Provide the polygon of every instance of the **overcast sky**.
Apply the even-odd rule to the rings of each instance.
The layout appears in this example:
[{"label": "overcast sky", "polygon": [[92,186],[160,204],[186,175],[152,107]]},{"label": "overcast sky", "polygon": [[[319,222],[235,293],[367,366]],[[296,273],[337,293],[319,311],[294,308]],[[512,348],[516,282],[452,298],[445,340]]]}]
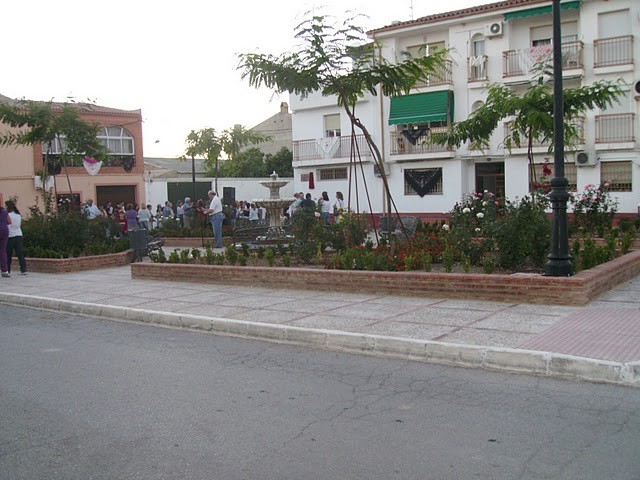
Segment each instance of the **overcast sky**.
[{"label": "overcast sky", "polygon": [[176,0],[171,1],[113,0],[102,2],[82,0],[6,0],[1,8],[3,48],[0,81],[0,93],[13,98],[65,101],[68,97],[116,108],[142,110],[145,157],[176,156],[183,153],[185,137],[190,130],[211,127],[222,130],[239,123],[249,128],[278,112],[281,101],[289,101],[287,96],[275,97],[268,90],[256,91],[242,80],[237,69],[237,53],[258,52],[276,54],[292,50],[294,29],[309,9],[322,7],[324,12],[343,18],[346,10],[368,15],[362,23],[367,29],[378,28],[397,20],[404,21],[428,15],[492,2],[485,0],[404,0],[380,2],[349,0],[327,0],[316,2],[293,0],[242,0],[238,1]]}]

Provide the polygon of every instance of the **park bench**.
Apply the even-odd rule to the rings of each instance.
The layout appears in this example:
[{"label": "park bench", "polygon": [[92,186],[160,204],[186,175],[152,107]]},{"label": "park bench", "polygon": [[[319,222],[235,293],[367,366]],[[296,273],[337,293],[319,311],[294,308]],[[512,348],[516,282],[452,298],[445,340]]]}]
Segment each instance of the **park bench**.
[{"label": "park bench", "polygon": [[420,217],[405,216],[401,217],[391,217],[390,234],[387,230],[387,217],[381,217],[380,231],[380,235],[384,237],[388,235],[397,240],[407,240],[415,236],[418,227],[420,223]]}]

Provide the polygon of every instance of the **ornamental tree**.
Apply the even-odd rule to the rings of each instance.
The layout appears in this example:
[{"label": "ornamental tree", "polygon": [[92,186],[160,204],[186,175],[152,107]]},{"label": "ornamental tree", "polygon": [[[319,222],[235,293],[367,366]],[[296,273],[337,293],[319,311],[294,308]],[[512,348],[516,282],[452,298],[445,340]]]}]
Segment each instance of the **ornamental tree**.
[{"label": "ornamental tree", "polygon": [[[521,96],[509,87],[501,84],[494,84],[489,87],[486,103],[470,114],[467,120],[453,123],[446,132],[433,134],[430,140],[434,143],[458,148],[463,142],[469,142],[471,148],[482,149],[488,145],[492,134],[502,121],[508,121],[511,127],[502,142],[508,151],[526,145],[529,164],[532,170],[534,160],[533,149],[533,141],[549,142],[549,152],[553,152],[553,112],[554,98],[551,79],[544,63],[540,63],[535,70],[540,74]],[[579,119],[589,110],[596,108],[604,109],[614,103],[622,92],[617,83],[606,81],[597,81],[590,85],[564,89],[564,136],[565,146],[572,148],[580,137]]]},{"label": "ornamental tree", "polygon": [[250,53],[240,54],[238,68],[253,87],[258,88],[264,86],[278,93],[288,92],[303,97],[318,91],[324,96],[335,96],[338,104],[346,112],[354,132],[354,127],[361,131],[379,169],[389,203],[387,208],[390,212],[392,197],[382,163],[382,155],[367,128],[356,115],[356,103],[368,93],[375,96],[380,92],[387,96],[405,95],[420,81],[427,80],[428,76],[444,64],[445,51],[437,52],[433,55],[417,58],[407,57],[399,63],[389,63],[381,56],[379,44],[368,39],[364,30],[355,23],[359,16],[352,16],[340,23],[331,17],[323,15],[313,15],[295,28],[295,38],[301,42],[295,51],[275,56],[270,54]]}]

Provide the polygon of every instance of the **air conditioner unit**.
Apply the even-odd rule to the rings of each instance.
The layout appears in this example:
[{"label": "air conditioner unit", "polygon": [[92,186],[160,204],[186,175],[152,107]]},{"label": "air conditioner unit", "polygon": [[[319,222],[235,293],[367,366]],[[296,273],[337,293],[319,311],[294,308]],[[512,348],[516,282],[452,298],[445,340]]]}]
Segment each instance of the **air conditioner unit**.
[{"label": "air conditioner unit", "polygon": [[[42,190],[43,188],[43,183],[42,179],[39,175],[35,175],[37,176],[34,176],[34,186],[36,190]],[[48,176],[46,181],[45,184],[45,190],[49,190],[53,188],[54,184],[54,181],[53,176]]]},{"label": "air conditioner unit", "polygon": [[503,23],[499,21],[498,22],[494,22],[490,24],[485,25],[484,33],[485,37],[491,37],[502,36],[503,34]]},{"label": "air conditioner unit", "polygon": [[598,163],[598,158],[594,152],[581,151],[576,153],[575,158],[575,164],[579,167],[595,167]]},{"label": "air conditioner unit", "polygon": [[[380,177],[382,176],[379,168],[377,164],[374,164],[373,167],[374,176],[376,177]],[[384,169],[386,177],[388,177],[390,174],[389,166],[386,164],[384,164]]]}]

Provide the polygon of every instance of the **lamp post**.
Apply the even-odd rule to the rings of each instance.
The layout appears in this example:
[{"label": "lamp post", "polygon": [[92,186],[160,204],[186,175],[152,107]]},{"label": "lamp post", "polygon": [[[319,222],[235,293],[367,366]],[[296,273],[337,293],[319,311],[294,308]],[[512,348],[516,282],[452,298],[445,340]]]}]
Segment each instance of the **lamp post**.
[{"label": "lamp post", "polygon": [[553,116],[554,128],[554,176],[551,181],[551,188],[550,198],[552,210],[552,221],[551,244],[544,275],[557,277],[573,275],[573,268],[569,252],[569,247],[567,213],[567,201],[569,197],[567,190],[568,182],[564,170],[564,121],[562,71],[561,27],[560,0],[553,0],[552,12],[553,20],[553,82],[554,104]]}]

